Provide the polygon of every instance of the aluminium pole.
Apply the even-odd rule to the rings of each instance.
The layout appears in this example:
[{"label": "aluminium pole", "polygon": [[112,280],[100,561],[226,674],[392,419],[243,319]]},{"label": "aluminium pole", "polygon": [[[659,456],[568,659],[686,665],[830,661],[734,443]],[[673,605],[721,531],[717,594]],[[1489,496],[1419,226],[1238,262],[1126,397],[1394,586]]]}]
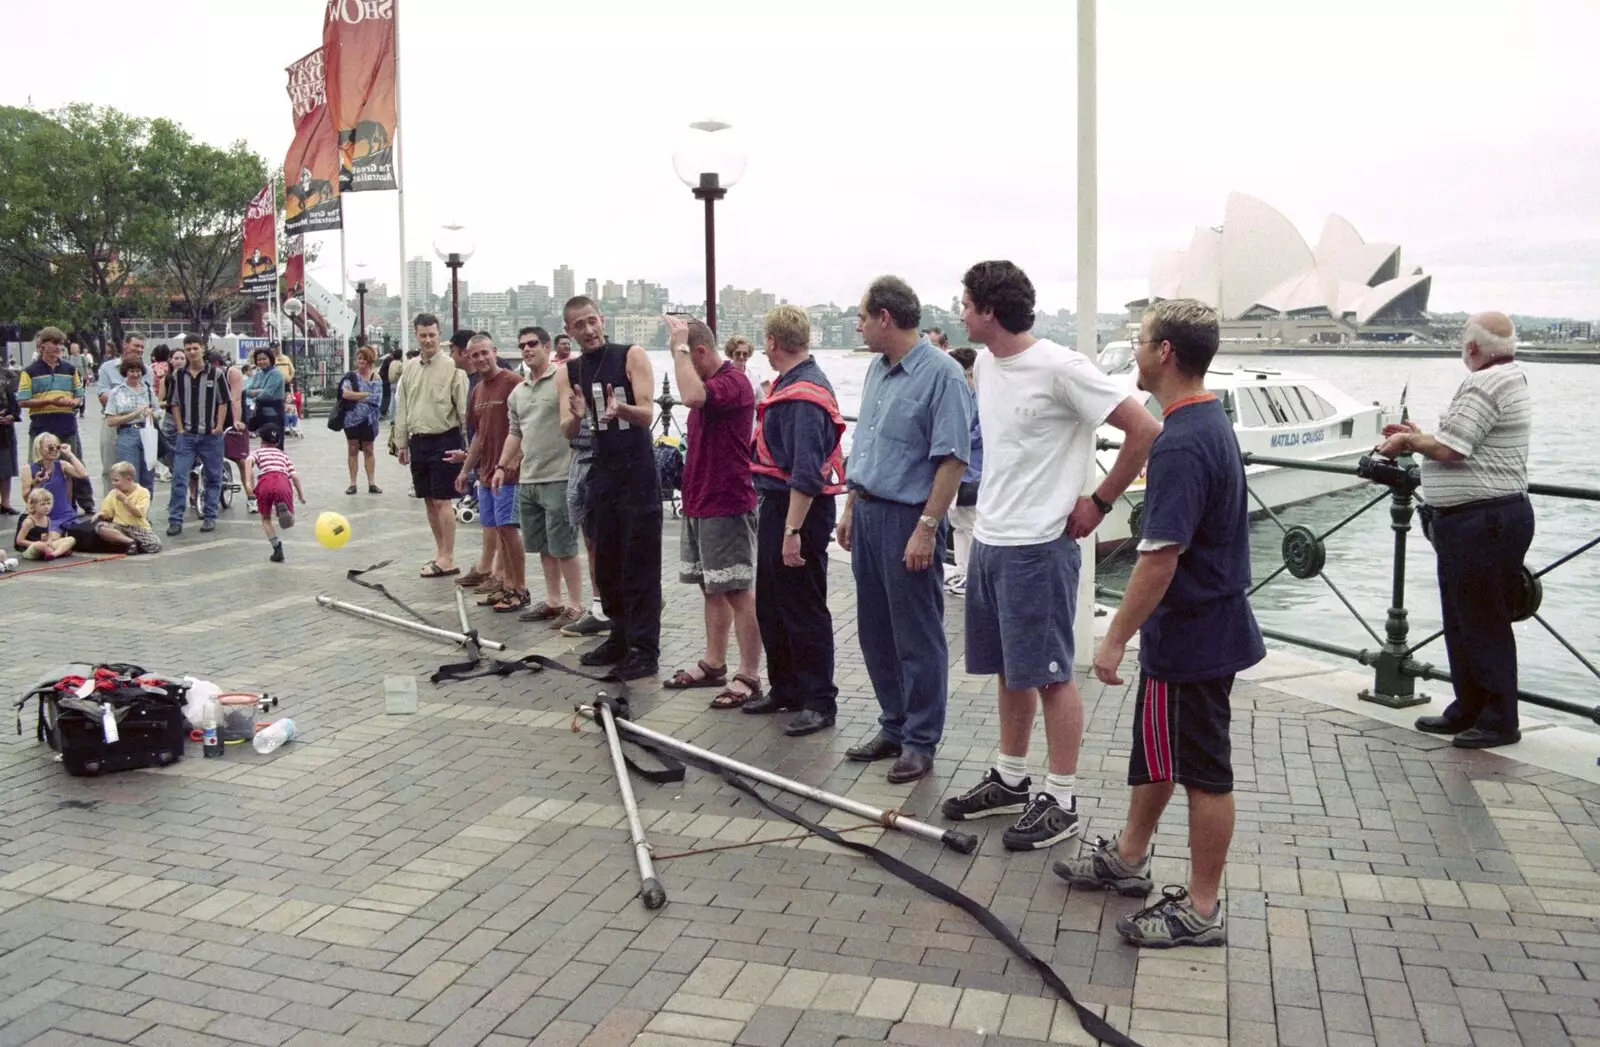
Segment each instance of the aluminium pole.
[{"label": "aluminium pole", "polygon": [[666,902],[666,893],[654,870],[650,847],[645,837],[629,775],[621,748],[621,741],[609,704],[597,701],[595,708],[606,737],[628,824],[641,882],[639,895],[646,908],[653,910],[661,908]]},{"label": "aluminium pole", "polygon": [[[386,614],[356,605],[319,595],[315,601],[321,606],[355,616],[393,626],[436,639],[462,645],[472,642],[473,637],[466,633],[458,633]],[[476,642],[482,648],[500,651],[506,650],[505,644],[480,638]]]},{"label": "aluminium pole", "polygon": [[[1096,0],[1078,0],[1077,17],[1077,349],[1092,361],[1098,361],[1097,327],[1097,202]],[[1079,541],[1080,565],[1074,625],[1075,663],[1080,668],[1092,667],[1095,648],[1096,543],[1093,533]],[[1083,494],[1091,493],[1098,478],[1092,463]]]},{"label": "aluminium pole", "polygon": [[[397,325],[402,329],[396,332],[397,338],[404,346],[404,329],[409,326],[409,306],[405,241],[405,223],[404,184],[401,146],[404,134],[401,124],[401,78],[399,12],[400,4],[394,6],[393,33],[395,89],[395,124],[393,141],[397,195],[398,229],[398,241],[400,268],[400,313]],[[349,370],[348,354],[345,369]]]}]

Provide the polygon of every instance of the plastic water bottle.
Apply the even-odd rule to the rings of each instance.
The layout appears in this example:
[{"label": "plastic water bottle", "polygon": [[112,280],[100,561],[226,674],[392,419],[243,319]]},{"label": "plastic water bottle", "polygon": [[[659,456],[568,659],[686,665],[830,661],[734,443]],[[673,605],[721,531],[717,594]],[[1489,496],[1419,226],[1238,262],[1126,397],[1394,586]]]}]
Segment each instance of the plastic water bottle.
[{"label": "plastic water bottle", "polygon": [[207,700],[204,708],[202,729],[203,735],[203,756],[209,758],[221,757],[223,753],[220,737],[218,731],[219,705],[214,698]]},{"label": "plastic water bottle", "polygon": [[264,755],[269,754],[285,743],[291,741],[295,736],[295,726],[292,719],[283,718],[258,731],[255,736],[252,743],[256,751]]},{"label": "plastic water bottle", "polygon": [[19,566],[19,560],[14,557],[0,559],[0,573],[4,573],[8,571],[16,571]]}]

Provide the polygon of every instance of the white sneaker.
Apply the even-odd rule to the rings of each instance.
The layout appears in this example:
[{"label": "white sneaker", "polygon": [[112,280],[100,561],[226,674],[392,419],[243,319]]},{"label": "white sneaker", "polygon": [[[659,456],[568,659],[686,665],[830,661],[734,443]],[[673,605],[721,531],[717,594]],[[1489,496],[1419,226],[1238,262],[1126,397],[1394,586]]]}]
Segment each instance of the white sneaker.
[{"label": "white sneaker", "polygon": [[964,597],[966,590],[966,579],[964,575],[950,578],[945,582],[944,589],[947,594],[956,597]]}]

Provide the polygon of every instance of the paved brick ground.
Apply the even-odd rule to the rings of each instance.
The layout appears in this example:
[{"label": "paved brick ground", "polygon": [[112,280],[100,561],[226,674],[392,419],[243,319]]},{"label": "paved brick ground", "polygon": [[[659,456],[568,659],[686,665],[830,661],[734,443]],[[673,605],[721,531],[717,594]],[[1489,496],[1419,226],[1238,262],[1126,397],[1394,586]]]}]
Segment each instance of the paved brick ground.
[{"label": "paved brick ground", "polygon": [[[382,580],[444,625],[454,618],[449,585],[411,577],[428,552],[426,522],[391,459],[381,462],[388,495],[345,497],[341,449],[319,425],[291,449],[308,474],[312,508],[341,508],[358,537],[337,554],[318,549],[305,526],[290,532],[288,565],[270,565],[258,529],[235,507],[214,536],[191,531],[161,555],[0,580],[0,657],[14,686],[69,656],[127,660],[280,694],[302,737],[270,758],[246,751],[96,780],[69,779],[28,731],[0,748],[0,1045],[118,1041],[144,1045],[386,1043],[800,1047],[867,1042],[958,1046],[1088,1041],[1032,973],[963,915],[818,840],[803,840],[707,775],[668,789],[637,785],[671,903],[655,915],[642,909],[606,753],[596,734],[570,729],[576,679],[546,676],[423,687],[417,715],[384,715],[383,677],[424,673],[454,656],[451,648],[317,609],[314,593],[378,605],[341,572],[395,556]],[[1291,696],[1264,672],[1235,690],[1239,823],[1228,875],[1229,948],[1140,955],[1122,945],[1110,927],[1135,901],[1067,890],[1048,870],[1049,854],[1007,855],[992,823],[976,856],[963,857],[869,827],[856,832],[989,904],[1090,1003],[1146,1045],[1600,1044],[1600,837],[1593,786],[1490,754],[1462,754],[1427,737]],[[876,715],[856,645],[847,570],[834,570],[843,702],[836,733],[791,742],[770,722],[707,711],[704,692],[640,691],[641,721],[838,792],[924,814],[988,760],[998,727],[986,682],[954,675],[949,736],[931,780],[900,789],[841,757]],[[1090,716],[1079,790],[1090,836],[1114,832],[1124,812],[1129,696],[1087,685]],[[688,665],[699,648],[700,613],[692,593],[671,584],[664,660]],[[484,634],[565,655],[571,644],[479,611]],[[1184,879],[1182,808],[1158,840],[1160,881]]]}]

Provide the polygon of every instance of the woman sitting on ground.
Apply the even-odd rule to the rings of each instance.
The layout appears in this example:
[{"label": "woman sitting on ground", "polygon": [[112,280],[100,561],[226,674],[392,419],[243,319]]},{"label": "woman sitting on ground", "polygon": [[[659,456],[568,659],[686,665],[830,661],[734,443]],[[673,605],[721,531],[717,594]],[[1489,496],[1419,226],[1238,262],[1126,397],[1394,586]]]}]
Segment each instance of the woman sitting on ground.
[{"label": "woman sitting on ground", "polygon": [[356,353],[357,369],[340,380],[339,392],[345,402],[344,433],[347,440],[349,483],[346,495],[356,494],[358,456],[364,456],[368,494],[382,494],[381,490],[374,482],[375,464],[374,445],[378,434],[382,389],[381,379],[374,369],[377,353],[371,346],[361,346]]},{"label": "woman sitting on ground", "polygon": [[263,425],[271,424],[282,428],[284,420],[284,403],[287,393],[287,386],[284,375],[276,366],[272,352],[264,348],[255,351],[251,356],[257,370],[250,378],[246,386],[246,394],[252,399],[253,405],[248,426],[252,432],[258,432]]},{"label": "woman sitting on ground", "polygon": [[55,500],[48,488],[38,487],[27,494],[27,512],[19,521],[14,543],[15,548],[25,559],[50,560],[70,555],[76,540],[55,529],[51,516]]},{"label": "woman sitting on ground", "polygon": [[38,435],[32,445],[37,462],[32,464],[24,481],[24,495],[30,495],[36,489],[48,490],[52,496],[52,505],[49,511],[51,528],[75,539],[75,551],[88,553],[105,552],[124,552],[133,547],[133,540],[106,523],[101,523],[92,517],[80,518],[71,499],[71,480],[87,480],[88,472],[76,455],[53,434],[46,432]]}]

